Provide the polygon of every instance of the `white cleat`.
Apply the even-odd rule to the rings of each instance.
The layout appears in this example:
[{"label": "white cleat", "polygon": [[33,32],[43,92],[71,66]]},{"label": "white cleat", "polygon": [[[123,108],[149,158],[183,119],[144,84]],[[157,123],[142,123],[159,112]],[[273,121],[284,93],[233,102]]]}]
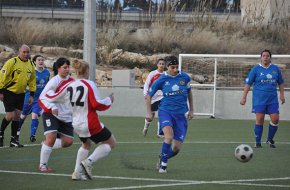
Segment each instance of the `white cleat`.
[{"label": "white cleat", "polygon": [[88,179],[92,180],[93,176],[92,177],[92,172],[93,166],[89,163],[87,162],[90,162],[86,159],[87,160],[83,160],[81,163],[81,165],[83,169],[85,174],[88,178]]},{"label": "white cleat", "polygon": [[72,180],[79,180],[84,181],[88,180],[87,176],[85,174],[77,172],[73,172],[72,175]]}]

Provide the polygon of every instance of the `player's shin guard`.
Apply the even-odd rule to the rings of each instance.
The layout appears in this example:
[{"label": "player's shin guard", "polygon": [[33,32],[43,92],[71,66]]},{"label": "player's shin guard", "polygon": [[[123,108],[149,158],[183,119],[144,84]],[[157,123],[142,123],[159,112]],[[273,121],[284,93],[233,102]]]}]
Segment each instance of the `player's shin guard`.
[{"label": "player's shin guard", "polygon": [[269,123],[268,136],[267,141],[272,141],[278,129],[278,122],[277,124],[273,124],[272,122]]},{"label": "player's shin guard", "polygon": [[255,136],[256,144],[261,144],[261,140],[263,131],[263,125],[260,125],[256,124],[254,128],[254,132]]},{"label": "player's shin guard", "polygon": [[19,139],[19,135],[17,135],[19,125],[19,121],[12,121],[11,128],[11,142],[14,138],[17,142]]}]

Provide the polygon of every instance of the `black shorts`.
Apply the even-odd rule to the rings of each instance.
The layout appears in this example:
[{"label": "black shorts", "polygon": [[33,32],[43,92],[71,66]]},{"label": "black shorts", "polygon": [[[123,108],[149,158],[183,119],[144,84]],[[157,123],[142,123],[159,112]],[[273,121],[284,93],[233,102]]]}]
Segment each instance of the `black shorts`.
[{"label": "black shorts", "polygon": [[4,90],[3,93],[4,97],[3,102],[5,108],[5,112],[12,112],[16,109],[21,110],[23,109],[25,94],[26,93],[16,94],[10,91],[6,90]]},{"label": "black shorts", "polygon": [[52,132],[58,132],[56,133],[66,136],[74,138],[73,137],[73,129],[72,122],[64,122],[55,117],[53,114],[49,113],[43,113],[42,115],[44,130],[44,135],[45,135]]},{"label": "black shorts", "polygon": [[103,142],[107,140],[111,137],[112,134],[108,128],[104,127],[102,131],[97,134],[90,137],[79,137],[82,142],[85,143],[87,140],[88,139],[92,140],[95,144],[98,144],[99,142]]},{"label": "black shorts", "polygon": [[160,100],[158,101],[157,101],[152,104],[151,105],[151,111],[154,112],[158,110],[159,106],[161,100]]}]

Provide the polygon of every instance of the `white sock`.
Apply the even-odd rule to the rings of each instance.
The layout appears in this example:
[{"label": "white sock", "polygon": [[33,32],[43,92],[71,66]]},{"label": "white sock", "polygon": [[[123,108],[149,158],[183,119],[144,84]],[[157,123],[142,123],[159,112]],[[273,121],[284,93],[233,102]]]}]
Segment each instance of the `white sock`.
[{"label": "white sock", "polygon": [[148,122],[145,118],[145,123],[144,128],[149,128],[151,123],[152,122]]},{"label": "white sock", "polygon": [[42,145],[40,155],[40,165],[45,164],[47,165],[48,161],[50,157],[50,155],[52,151],[52,147],[47,146],[45,143],[42,143]]},{"label": "white sock", "polygon": [[111,150],[111,148],[109,144],[102,144],[98,146],[94,151],[88,158],[89,162],[90,160],[92,164],[93,163],[102,158],[106,157],[109,153]]},{"label": "white sock", "polygon": [[52,148],[53,149],[57,149],[62,148],[62,140],[60,138],[56,138],[55,142]]},{"label": "white sock", "polygon": [[86,149],[81,146],[78,151],[76,161],[75,169],[74,171],[78,173],[81,171],[81,165],[80,165],[83,160],[85,160],[88,156],[89,152],[90,151]]}]

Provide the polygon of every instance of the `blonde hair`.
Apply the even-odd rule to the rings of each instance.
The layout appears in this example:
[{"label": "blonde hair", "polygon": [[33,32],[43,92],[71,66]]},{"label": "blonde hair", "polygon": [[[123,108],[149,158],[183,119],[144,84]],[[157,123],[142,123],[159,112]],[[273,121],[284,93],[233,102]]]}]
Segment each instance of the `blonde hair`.
[{"label": "blonde hair", "polygon": [[74,59],[72,62],[72,66],[75,70],[77,75],[80,76],[84,76],[84,75],[87,71],[88,68],[89,70],[89,65],[86,61],[77,59]]}]

